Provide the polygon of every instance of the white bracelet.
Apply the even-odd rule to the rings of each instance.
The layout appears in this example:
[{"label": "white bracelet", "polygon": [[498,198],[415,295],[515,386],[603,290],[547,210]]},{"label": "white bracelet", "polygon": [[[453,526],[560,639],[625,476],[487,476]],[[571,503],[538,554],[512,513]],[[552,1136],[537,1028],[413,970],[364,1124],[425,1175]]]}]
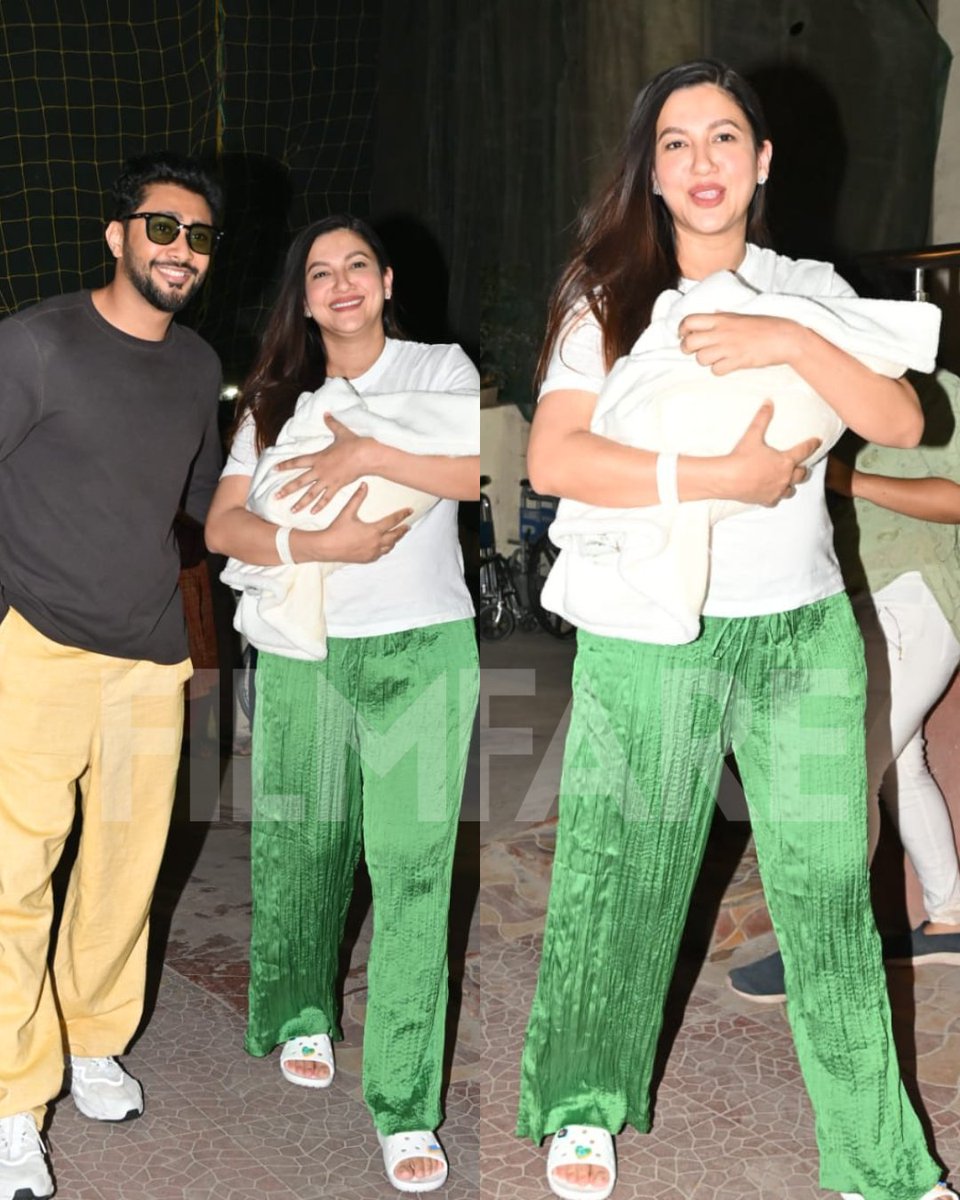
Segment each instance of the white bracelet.
[{"label": "white bracelet", "polygon": [[278,526],[275,538],[275,543],[277,552],[281,562],[286,565],[296,565],[296,561],[294,558],[290,548],[290,538],[292,531],[292,527]]},{"label": "white bracelet", "polygon": [[674,506],[679,504],[678,483],[678,455],[674,453],[658,453],[656,467],[656,479],[659,502],[662,505]]}]

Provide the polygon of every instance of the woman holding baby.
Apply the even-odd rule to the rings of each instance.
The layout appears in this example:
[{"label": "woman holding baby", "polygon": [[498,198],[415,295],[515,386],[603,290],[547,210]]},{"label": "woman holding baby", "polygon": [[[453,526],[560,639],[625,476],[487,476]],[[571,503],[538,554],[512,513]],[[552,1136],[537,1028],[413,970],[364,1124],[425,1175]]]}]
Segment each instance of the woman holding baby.
[{"label": "woman holding baby", "polygon": [[[698,637],[681,645],[606,636],[580,614],[572,719],[566,742],[557,843],[540,974],[523,1053],[519,1133],[539,1141],[553,1133],[547,1183],[558,1197],[608,1197],[616,1178],[613,1136],[627,1123],[650,1130],[649,1087],[664,1006],[693,885],[706,844],[724,753],[734,750],[744,785],[768,904],[785,961],[790,1023],[815,1114],[823,1188],[872,1200],[909,1200],[948,1195],[899,1076],[878,938],[871,913],[867,871],[863,652],[835,558],[824,497],[824,460],[815,438],[780,451],[764,443],[772,409],[764,404],[730,453],[709,457],[659,453],[615,442],[590,431],[604,378],[649,325],[655,300],[667,288],[686,292],[717,271],[732,271],[758,292],[846,300],[855,295],[829,264],[786,259],[765,246],[764,193],[773,154],[757,98],[743,79],[722,65],[704,60],[662,71],[637,97],[614,180],[583,215],[575,251],[554,293],[539,370],[540,398],[529,445],[529,473],[536,490],[614,509],[710,498],[739,500],[754,506],[713,527],[706,601]],[[914,446],[923,428],[916,394],[906,379],[881,376],[803,325],[784,317],[692,312],[679,324],[680,348],[718,376],[741,369],[789,364],[862,438],[886,444]]]},{"label": "woman holding baby", "polygon": [[[318,562],[342,564],[325,579],[326,658],[260,651],[253,748],[253,918],[247,1051],[264,1056],[282,1044],[281,1069],[289,1083],[326,1089],[335,1074],[331,1040],[340,1037],[336,994],[339,949],[361,843],[371,881],[376,926],[369,957],[363,1058],[364,1094],[378,1133],[390,1182],[401,1191],[433,1191],[447,1178],[447,1161],[433,1131],[442,1119],[440,1093],[447,994],[446,940],[452,861],[478,678],[472,602],[465,586],[457,530],[457,501],[478,495],[479,457],[408,453],[354,433],[331,416],[329,448],[283,461],[279,469],[299,468],[297,479],[278,488],[294,512],[321,511],[341,488],[353,496],[325,530],[275,526],[247,510],[246,501],[258,460],[305,400],[329,379],[346,378],[374,413],[380,397],[405,392],[478,393],[478,373],[460,347],[401,341],[392,314],[393,279],[383,244],[370,226],[354,217],[335,216],[310,224],[291,244],[257,357],[242,388],[237,429],[206,527],[209,548],[261,566]],[[426,491],[439,501],[408,528],[409,509],[364,521],[362,477],[377,477]]]}]

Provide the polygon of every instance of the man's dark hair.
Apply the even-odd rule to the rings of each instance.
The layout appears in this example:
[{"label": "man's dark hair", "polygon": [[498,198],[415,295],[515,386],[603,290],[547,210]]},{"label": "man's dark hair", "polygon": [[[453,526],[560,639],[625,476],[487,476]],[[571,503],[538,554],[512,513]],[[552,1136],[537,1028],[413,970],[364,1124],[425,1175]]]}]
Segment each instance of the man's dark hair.
[{"label": "man's dark hair", "polygon": [[131,157],[127,160],[123,172],[114,184],[111,193],[113,219],[120,219],[136,211],[140,206],[147,188],[155,183],[173,183],[203,197],[210,207],[214,224],[219,225],[223,207],[223,191],[218,179],[198,160],[169,150]]}]

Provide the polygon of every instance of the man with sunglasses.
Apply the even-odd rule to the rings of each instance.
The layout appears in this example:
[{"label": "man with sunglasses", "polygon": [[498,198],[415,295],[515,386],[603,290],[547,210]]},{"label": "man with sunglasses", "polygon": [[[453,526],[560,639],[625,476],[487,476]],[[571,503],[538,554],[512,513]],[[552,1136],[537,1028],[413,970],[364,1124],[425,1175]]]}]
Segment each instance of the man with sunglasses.
[{"label": "man with sunglasses", "polygon": [[[217,416],[221,369],[215,353],[194,332],[172,320],[203,284],[217,242],[221,189],[196,161],[164,152],[131,160],[115,185],[106,242],[116,261],[112,279],[102,288],[48,299],[0,322],[0,1029],[0,1200],[39,1200],[54,1192],[39,1130],[66,1072],[74,1104],[89,1118],[116,1122],[140,1115],[144,1106],[140,1086],[117,1062],[138,1025],[143,1008],[148,914],[172,809],[183,721],[183,686],[191,671],[178,586],[179,558],[172,522],[180,506],[201,522],[217,481],[221,458]],[[47,967],[53,905],[51,878],[75,819],[78,795],[83,812],[79,848],[68,885],[53,964]]]}]

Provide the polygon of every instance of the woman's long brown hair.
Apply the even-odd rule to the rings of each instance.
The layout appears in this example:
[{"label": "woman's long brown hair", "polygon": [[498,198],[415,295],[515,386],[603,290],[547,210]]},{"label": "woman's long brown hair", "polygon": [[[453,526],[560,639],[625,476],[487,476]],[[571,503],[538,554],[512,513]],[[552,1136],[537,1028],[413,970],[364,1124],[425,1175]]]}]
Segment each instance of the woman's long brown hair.
[{"label": "woman's long brown hair", "polygon": [[[541,386],[553,351],[569,325],[572,314],[588,305],[602,329],[605,370],[609,370],[617,359],[628,352],[649,322],[654,302],[663,290],[676,287],[680,279],[672,219],[662,199],[652,194],[652,183],[657,119],[666,100],[676,90],[707,83],[720,87],[738,104],[749,122],[756,147],[768,138],[766,124],[758,98],[752,87],[733,70],[714,60],[698,60],[667,69],[652,79],[636,98],[613,180],[581,214],[573,257],[561,275],[550,300],[545,338],[535,373],[536,390]],[[769,240],[764,215],[764,188],[758,186],[747,212],[747,239],[764,246]]]},{"label": "woman's long brown hair", "polygon": [[[326,380],[327,359],[321,333],[313,319],[304,315],[305,277],[307,257],[316,238],[343,229],[356,233],[373,252],[382,276],[390,265],[385,247],[376,232],[362,219],[344,214],[337,214],[316,221],[299,232],[288,249],[277,296],[267,321],[257,355],[240,389],[231,440],[249,410],[255,421],[257,453],[275,444],[284,423],[292,416],[301,392],[318,390]],[[388,336],[401,336],[393,313],[393,300],[384,300],[383,327]]]}]

